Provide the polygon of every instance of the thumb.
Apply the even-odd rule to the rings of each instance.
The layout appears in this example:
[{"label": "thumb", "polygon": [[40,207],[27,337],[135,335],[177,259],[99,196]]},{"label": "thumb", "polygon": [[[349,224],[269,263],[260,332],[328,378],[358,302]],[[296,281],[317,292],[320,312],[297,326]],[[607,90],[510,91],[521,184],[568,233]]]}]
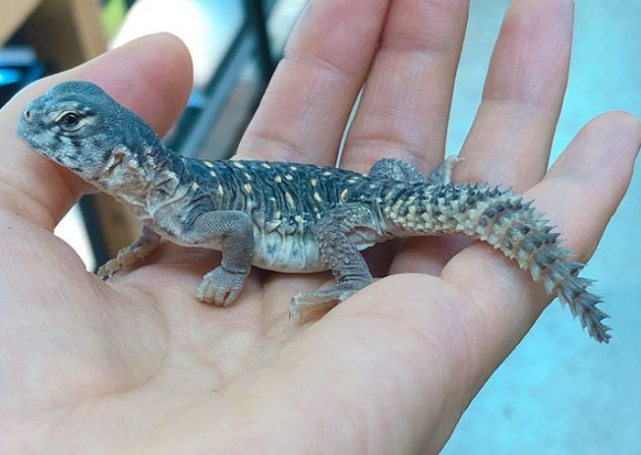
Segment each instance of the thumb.
[{"label": "thumb", "polygon": [[182,42],[172,35],[160,34],[143,38],[116,49],[78,67],[31,84],[12,99],[0,112],[0,136],[4,140],[0,143],[2,162],[0,169],[0,209],[6,209],[51,231],[76,201],[86,186],[80,179],[48,160],[31,151],[28,146],[19,139],[15,132],[16,121],[27,103],[61,82],[73,80],[83,80],[95,83],[126,107],[137,113],[161,136],[167,131],[179,114],[187,100],[192,82],[191,63],[188,51]]}]

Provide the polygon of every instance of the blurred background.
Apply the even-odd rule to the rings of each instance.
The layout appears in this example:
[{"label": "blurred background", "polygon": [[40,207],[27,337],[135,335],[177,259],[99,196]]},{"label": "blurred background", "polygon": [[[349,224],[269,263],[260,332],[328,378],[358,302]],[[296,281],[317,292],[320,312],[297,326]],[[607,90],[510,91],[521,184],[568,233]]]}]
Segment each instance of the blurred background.
[{"label": "blurred background", "polygon": [[[599,280],[593,289],[604,298],[614,337],[609,346],[598,346],[579,330],[559,304],[551,306],[528,336],[490,380],[462,418],[443,455],[552,454],[593,455],[600,454],[641,454],[641,264],[636,260],[641,257],[641,178],[637,177],[584,275]],[[73,66],[142,35],[160,31],[173,32],[185,41],[194,58],[195,82],[189,103],[180,120],[165,140],[175,151],[196,158],[227,158],[233,152],[264,91],[292,27],[308,0],[4,0],[0,1],[0,105],[4,104],[15,92],[33,80]],[[577,0],[573,58],[567,95],[554,143],[552,159],[556,158],[575,134],[591,118],[608,110],[625,110],[641,116],[641,2],[626,0]],[[485,72],[508,0],[471,1],[470,19],[455,90],[447,148],[448,154],[456,154],[463,142],[479,104]],[[90,270],[106,260],[139,233],[137,221],[107,196],[85,197],[55,231],[78,251]]]}]

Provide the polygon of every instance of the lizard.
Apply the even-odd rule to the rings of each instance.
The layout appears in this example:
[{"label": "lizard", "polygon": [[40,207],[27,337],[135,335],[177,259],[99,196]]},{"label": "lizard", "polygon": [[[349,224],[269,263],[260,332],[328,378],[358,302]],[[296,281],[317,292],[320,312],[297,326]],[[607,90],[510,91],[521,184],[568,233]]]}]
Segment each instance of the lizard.
[{"label": "lizard", "polygon": [[141,118],[118,103],[99,87],[87,81],[62,82],[28,104],[17,121],[16,132],[32,149],[72,172],[90,184],[131,207],[144,226],[141,236],[98,270],[98,275],[106,278],[151,254],[163,238],[179,245],[219,250],[223,254],[220,265],[205,274],[196,294],[198,300],[210,304],[229,306],[238,298],[252,265],[277,272],[310,273],[331,270],[337,283],[321,290],[296,292],[290,304],[290,318],[317,306],[343,301],[374,281],[361,250],[394,238],[462,233],[488,244],[529,272],[534,280],[543,283],[548,294],[558,296],[596,341],[609,342],[609,328],[602,321],[608,316],[596,306],[602,300],[586,289],[593,281],[579,276],[584,264],[572,261],[571,252],[560,245],[560,236],[536,209],[519,194],[484,184],[453,184],[450,177],[455,160],[448,159],[427,177],[407,162],[386,158],[376,161],[367,175],[339,168],[271,161],[190,159],[171,152]]}]

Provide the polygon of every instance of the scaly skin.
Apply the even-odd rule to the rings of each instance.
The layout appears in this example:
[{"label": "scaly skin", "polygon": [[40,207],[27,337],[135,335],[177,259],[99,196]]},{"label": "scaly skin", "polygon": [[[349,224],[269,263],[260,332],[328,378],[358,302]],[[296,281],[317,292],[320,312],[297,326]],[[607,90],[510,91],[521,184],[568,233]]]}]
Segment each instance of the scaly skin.
[{"label": "scaly skin", "polygon": [[205,275],[197,294],[200,301],[230,306],[241,291],[252,264],[271,270],[286,272],[313,272],[331,269],[338,281],[336,285],[319,291],[297,293],[292,301],[290,314],[294,317],[308,308],[346,299],[373,280],[359,250],[393,238],[462,233],[486,242],[530,272],[535,280],[543,282],[548,293],[561,297],[593,338],[604,343],[610,339],[602,320],[607,316],[595,306],[601,300],[586,290],[591,281],[577,276],[584,265],[570,261],[570,252],[559,246],[559,239],[545,220],[516,194],[482,185],[455,185],[449,182],[453,160],[449,160],[426,178],[408,164],[392,160],[380,160],[367,176],[339,169],[300,164],[248,161],[204,161],[181,158],[167,150],[144,122],[91,83],[73,82],[59,85],[27,106],[17,126],[18,134],[37,151],[66,167],[93,185],[131,206],[146,227],[141,237],[98,272],[106,277],[152,252],[162,237],[181,245],[219,249],[222,253],[221,265]]}]

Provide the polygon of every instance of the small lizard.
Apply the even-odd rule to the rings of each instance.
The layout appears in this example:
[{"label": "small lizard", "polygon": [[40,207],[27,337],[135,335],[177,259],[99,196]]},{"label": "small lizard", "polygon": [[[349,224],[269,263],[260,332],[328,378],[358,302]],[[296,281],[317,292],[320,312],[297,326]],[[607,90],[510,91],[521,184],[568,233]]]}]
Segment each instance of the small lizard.
[{"label": "small lizard", "polygon": [[463,233],[487,243],[530,272],[535,281],[542,281],[548,293],[565,301],[592,337],[601,342],[609,341],[608,327],[602,324],[606,314],[596,307],[600,299],[586,290],[591,281],[577,276],[584,265],[570,260],[570,251],[559,246],[559,235],[523,197],[502,189],[476,184],[452,185],[450,178],[453,160],[447,160],[427,178],[409,164],[388,158],[376,162],[367,175],[336,168],[266,161],[205,161],[180,157],[167,149],[148,125],[93,84],[86,82],[65,82],[28,104],[17,124],[17,134],[36,151],[68,169],[92,185],[130,206],[144,224],[141,237],[98,270],[100,276],[108,276],[149,255],[163,238],[180,245],[221,250],[222,264],[205,275],[196,295],[199,301],[227,306],[236,301],[252,265],[280,272],[316,272],[331,269],[338,283],[326,289],[295,293],[289,311],[293,317],[306,309],[331,302],[344,300],[373,281],[360,250],[393,238]]}]

